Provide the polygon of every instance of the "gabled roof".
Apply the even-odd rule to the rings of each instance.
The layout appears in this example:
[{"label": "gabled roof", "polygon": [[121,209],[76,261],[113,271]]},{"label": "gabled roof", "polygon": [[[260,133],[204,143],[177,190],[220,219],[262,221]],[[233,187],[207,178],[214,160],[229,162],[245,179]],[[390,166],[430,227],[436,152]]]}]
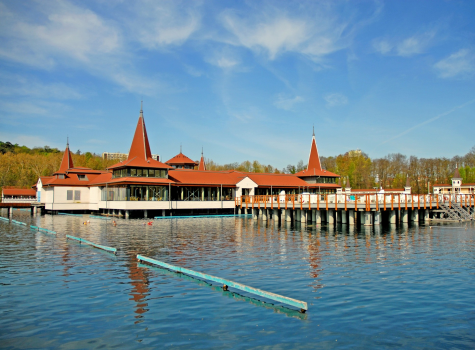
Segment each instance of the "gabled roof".
[{"label": "gabled roof", "polygon": [[96,178],[105,174],[111,174],[102,170],[101,172],[97,173],[82,173],[87,176],[87,180],[82,179],[80,180],[77,173],[68,173],[64,179],[60,179],[54,178],[45,183],[43,183],[43,187],[58,186],[82,186],[86,187],[91,185],[90,184],[94,182]]},{"label": "gabled roof", "polygon": [[128,167],[141,167],[145,168],[168,169],[173,168],[152,158],[151,152],[146,129],[144,120],[143,115],[143,110],[141,109],[137,125],[134,136],[129,153],[127,159],[121,162],[114,164],[107,169],[114,169]]},{"label": "gabled roof", "polygon": [[180,153],[169,160],[165,162],[165,164],[170,165],[190,165],[194,166],[199,164],[192,160],[181,152]]},{"label": "gabled roof", "polygon": [[206,167],[203,154],[203,148],[202,151],[200,161],[199,163],[198,170],[203,171],[207,170],[206,169]]},{"label": "gabled roof", "polygon": [[60,167],[58,171],[53,174],[65,174],[67,170],[74,167],[71,153],[69,147],[69,142],[68,142],[66,147]]},{"label": "gabled roof", "polygon": [[303,170],[295,174],[296,176],[301,177],[318,176],[335,177],[339,177],[339,175],[333,173],[322,169],[319,156],[315,138],[315,134],[313,130],[312,141],[307,168],[306,170]]}]

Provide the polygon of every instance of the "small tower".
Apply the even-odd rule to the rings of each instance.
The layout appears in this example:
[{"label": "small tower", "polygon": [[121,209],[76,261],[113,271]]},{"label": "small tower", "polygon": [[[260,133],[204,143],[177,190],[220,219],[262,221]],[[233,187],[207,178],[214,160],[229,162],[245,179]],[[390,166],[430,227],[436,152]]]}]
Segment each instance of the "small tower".
[{"label": "small tower", "polygon": [[407,174],[406,184],[404,188],[404,193],[407,194],[411,194],[412,189],[411,188],[410,180]]},{"label": "small tower", "polygon": [[351,187],[348,175],[346,178],[345,191],[348,194],[352,193],[351,192]]},{"label": "small tower", "polygon": [[459,172],[458,167],[458,165],[457,165],[453,176],[452,179],[452,192],[454,193],[459,192],[460,194],[460,190],[462,183],[462,179]]}]

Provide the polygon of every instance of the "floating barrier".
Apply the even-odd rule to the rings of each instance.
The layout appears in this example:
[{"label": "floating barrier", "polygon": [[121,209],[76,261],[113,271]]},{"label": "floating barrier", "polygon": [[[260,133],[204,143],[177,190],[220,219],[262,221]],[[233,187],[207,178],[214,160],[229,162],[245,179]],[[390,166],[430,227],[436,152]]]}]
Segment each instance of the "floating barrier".
[{"label": "floating barrier", "polygon": [[94,243],[86,240],[82,238],[76,237],[70,235],[66,235],[67,239],[71,239],[81,242],[79,243],[84,243],[100,249],[114,253],[116,256],[117,252],[117,249],[115,248],[105,246]]},{"label": "floating barrier", "polygon": [[141,255],[137,255],[138,262],[145,262],[165,268],[179,273],[183,273],[223,284],[223,290],[226,290],[230,287],[254,294],[273,300],[299,308],[301,313],[305,313],[308,308],[307,303],[305,302],[294,299],[248,286],[222,278],[198,272],[185,268],[173,265],[150,258]]},{"label": "floating barrier", "polygon": [[10,219],[2,217],[0,217],[0,219],[6,221],[10,221]]},{"label": "floating barrier", "polygon": [[18,224],[21,225],[26,225],[26,223],[15,220],[12,219],[12,223]]},{"label": "floating barrier", "polygon": [[92,216],[92,215],[88,217],[93,218],[107,220],[111,220],[111,219],[107,217],[97,216]]},{"label": "floating barrier", "polygon": [[39,231],[47,232],[48,233],[55,234],[56,236],[56,232],[48,229],[42,228],[38,228]]},{"label": "floating barrier", "polygon": [[237,215],[231,214],[222,214],[220,215],[204,215],[184,216],[157,216],[153,218],[156,219],[177,219],[182,218],[180,219],[195,218],[208,218],[227,217],[231,217],[248,216],[252,216],[252,214],[240,214],[242,215],[236,214]]},{"label": "floating barrier", "polygon": [[58,215],[63,215],[74,216],[78,216],[82,217],[84,215],[82,214],[78,214],[64,213],[58,213]]}]

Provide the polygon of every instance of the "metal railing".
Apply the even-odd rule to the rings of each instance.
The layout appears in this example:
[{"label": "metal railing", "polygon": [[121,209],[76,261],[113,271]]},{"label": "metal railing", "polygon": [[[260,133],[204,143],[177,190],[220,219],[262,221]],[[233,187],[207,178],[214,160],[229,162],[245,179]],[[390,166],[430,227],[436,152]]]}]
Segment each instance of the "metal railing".
[{"label": "metal railing", "polygon": [[235,198],[235,205],[241,207],[263,209],[324,209],[324,210],[341,208],[344,204],[344,210],[353,209],[358,209],[358,205],[364,205],[365,210],[369,211],[374,209],[379,210],[410,209],[438,209],[442,202],[451,208],[454,203],[463,207],[475,207],[475,194],[431,194],[429,195],[405,194],[342,194],[298,194],[264,195],[248,195]]}]

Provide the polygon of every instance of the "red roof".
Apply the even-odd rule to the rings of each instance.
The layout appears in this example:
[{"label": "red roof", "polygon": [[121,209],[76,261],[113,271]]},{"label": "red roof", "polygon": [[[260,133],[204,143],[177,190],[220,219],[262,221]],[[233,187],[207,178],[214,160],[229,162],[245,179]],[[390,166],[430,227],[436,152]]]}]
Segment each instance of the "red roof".
[{"label": "red roof", "polygon": [[54,178],[46,183],[42,183],[44,187],[53,186],[88,186],[95,181],[96,178],[107,173],[103,171],[99,173],[84,173],[88,180],[80,180],[77,173],[70,173],[66,174],[64,179],[60,179]]},{"label": "red roof", "polygon": [[65,174],[67,170],[74,167],[72,158],[71,153],[69,149],[69,143],[67,143],[66,149],[63,155],[63,157],[59,170],[53,174]]},{"label": "red roof", "polygon": [[3,187],[2,192],[4,196],[8,195],[9,196],[23,196],[36,197],[36,191],[33,189],[24,189],[10,188],[8,189],[4,188]]},{"label": "red roof", "polygon": [[260,187],[274,187],[278,188],[289,187],[309,187],[308,183],[292,174],[280,174],[258,173],[246,173],[246,176],[256,183]]},{"label": "red roof", "polygon": [[180,151],[180,153],[169,160],[165,162],[165,164],[172,165],[192,165],[194,166],[199,164],[197,163],[182,153]]},{"label": "red roof", "polygon": [[172,180],[176,181],[175,185],[181,186],[188,185],[196,186],[200,185],[207,186],[209,185],[214,186],[234,186],[247,175],[243,173],[235,171],[203,171],[187,169],[178,169],[174,170],[171,170],[168,172],[169,176]]},{"label": "red roof", "polygon": [[296,176],[301,177],[309,177],[318,176],[323,177],[321,176],[328,177],[338,177],[341,175],[338,175],[329,171],[320,169],[321,170],[317,170],[316,168],[311,169],[303,170],[295,174]]},{"label": "red roof", "polygon": [[[114,185],[121,184],[131,184],[154,185],[167,185],[174,182],[166,178],[144,177],[124,177],[111,179],[104,176],[100,181],[96,180],[90,185],[105,185],[106,183],[109,185],[116,184]],[[109,175],[112,176],[112,174]]]},{"label": "red roof", "polygon": [[141,167],[145,168],[168,169],[173,168],[152,158],[147,133],[143,116],[143,112],[141,109],[139,117],[138,122],[132,142],[128,157],[127,159],[121,162],[114,164],[107,169],[114,169],[128,167]]}]

